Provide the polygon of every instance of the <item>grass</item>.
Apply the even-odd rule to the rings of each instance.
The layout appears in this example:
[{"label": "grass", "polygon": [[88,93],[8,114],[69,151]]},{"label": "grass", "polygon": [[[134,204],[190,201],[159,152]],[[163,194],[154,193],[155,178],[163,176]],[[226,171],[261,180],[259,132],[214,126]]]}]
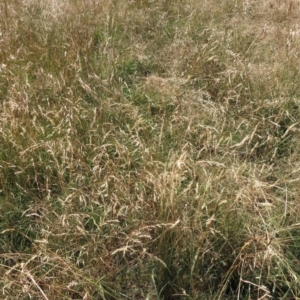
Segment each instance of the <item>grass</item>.
[{"label": "grass", "polygon": [[295,1],[166,1],[103,1],[99,0],[73,1],[5,1],[0,4],[0,274],[1,299],[162,299],[300,299],[299,268],[300,251],[299,180],[299,129],[300,111],[299,64],[300,32],[298,24],[299,4]]}]

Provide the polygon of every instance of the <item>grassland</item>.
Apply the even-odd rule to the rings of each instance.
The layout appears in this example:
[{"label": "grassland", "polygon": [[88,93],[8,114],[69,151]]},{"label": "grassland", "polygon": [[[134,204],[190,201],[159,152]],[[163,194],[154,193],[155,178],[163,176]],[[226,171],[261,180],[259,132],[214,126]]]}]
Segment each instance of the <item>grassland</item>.
[{"label": "grassland", "polygon": [[42,0],[3,0],[0,4],[0,297],[8,300],[21,299],[53,300],[72,299],[137,299],[300,299],[300,201],[299,197],[300,153],[300,50],[299,1],[217,0],[138,0],[134,1],[116,0]]}]

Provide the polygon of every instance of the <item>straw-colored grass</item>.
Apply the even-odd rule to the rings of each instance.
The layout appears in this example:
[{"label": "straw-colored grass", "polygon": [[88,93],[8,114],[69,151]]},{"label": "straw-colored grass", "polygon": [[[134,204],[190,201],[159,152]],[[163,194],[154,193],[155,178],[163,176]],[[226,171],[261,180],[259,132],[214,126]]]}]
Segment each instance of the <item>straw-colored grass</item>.
[{"label": "straw-colored grass", "polygon": [[82,299],[300,299],[300,214],[299,189],[300,157],[300,96],[299,73],[300,29],[299,24],[300,2],[296,0],[285,1],[229,0],[225,1],[165,0],[106,0],[42,0],[5,0],[0,3],[0,276],[0,299],[41,299],[45,300]]}]

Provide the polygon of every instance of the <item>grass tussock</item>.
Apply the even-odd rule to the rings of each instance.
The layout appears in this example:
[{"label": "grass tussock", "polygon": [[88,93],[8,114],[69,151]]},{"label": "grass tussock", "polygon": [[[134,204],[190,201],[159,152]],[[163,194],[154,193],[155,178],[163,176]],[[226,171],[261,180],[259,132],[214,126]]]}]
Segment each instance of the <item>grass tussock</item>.
[{"label": "grass tussock", "polygon": [[0,5],[0,285],[1,299],[300,299],[300,260],[299,145],[300,100],[299,69],[300,29],[298,19],[300,8],[298,1],[195,1],[191,0],[177,1],[106,1],[4,0]]}]

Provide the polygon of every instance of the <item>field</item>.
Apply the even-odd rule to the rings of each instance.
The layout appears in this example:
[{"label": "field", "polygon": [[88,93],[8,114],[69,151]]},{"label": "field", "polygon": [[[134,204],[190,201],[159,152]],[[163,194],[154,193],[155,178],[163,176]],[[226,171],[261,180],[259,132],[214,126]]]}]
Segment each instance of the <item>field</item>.
[{"label": "field", "polygon": [[7,300],[80,300],[105,300],[238,299],[243,300],[300,299],[300,24],[300,2],[296,0],[135,0],[2,0],[0,7],[0,298]]}]

